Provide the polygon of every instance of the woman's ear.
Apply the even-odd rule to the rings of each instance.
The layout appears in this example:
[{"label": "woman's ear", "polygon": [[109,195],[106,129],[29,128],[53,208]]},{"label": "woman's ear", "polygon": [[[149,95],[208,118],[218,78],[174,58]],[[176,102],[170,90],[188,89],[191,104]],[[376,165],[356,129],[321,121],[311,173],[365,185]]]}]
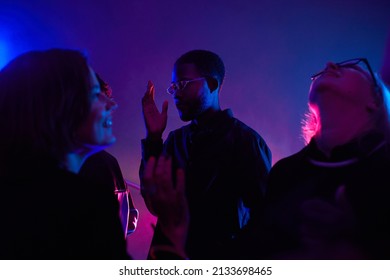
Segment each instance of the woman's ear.
[{"label": "woman's ear", "polygon": [[208,77],[206,78],[208,86],[210,90],[210,92],[213,92],[218,89],[218,86],[219,84],[217,79],[213,77]]}]

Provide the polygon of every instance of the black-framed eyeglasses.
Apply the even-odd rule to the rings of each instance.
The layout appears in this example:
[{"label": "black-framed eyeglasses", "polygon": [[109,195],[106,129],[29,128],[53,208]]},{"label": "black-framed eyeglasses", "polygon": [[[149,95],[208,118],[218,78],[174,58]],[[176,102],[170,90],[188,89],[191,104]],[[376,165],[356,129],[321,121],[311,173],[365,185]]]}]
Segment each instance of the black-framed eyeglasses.
[{"label": "black-framed eyeglasses", "polygon": [[[351,59],[337,63],[335,64],[339,67],[350,67],[358,64],[361,62],[363,62],[366,68],[370,74],[374,84],[375,89],[379,88],[378,87],[378,84],[374,73],[367,59],[365,58],[353,58],[355,59]],[[322,75],[326,70],[324,70],[311,76],[311,80],[315,80],[318,76]]]},{"label": "black-framed eyeglasses", "polygon": [[175,94],[177,90],[183,90],[186,86],[188,83],[200,80],[204,80],[206,78],[204,77],[199,77],[201,78],[197,78],[190,80],[184,80],[176,82],[172,82],[170,86],[167,89],[167,93],[171,95]]}]

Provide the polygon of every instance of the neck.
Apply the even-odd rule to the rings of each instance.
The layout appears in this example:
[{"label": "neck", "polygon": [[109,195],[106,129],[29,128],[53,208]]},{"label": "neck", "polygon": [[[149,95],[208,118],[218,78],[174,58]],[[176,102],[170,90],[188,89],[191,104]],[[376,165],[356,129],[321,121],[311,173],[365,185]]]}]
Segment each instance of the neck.
[{"label": "neck", "polygon": [[201,124],[206,122],[216,114],[216,113],[221,111],[221,108],[218,106],[214,106],[216,107],[211,107],[206,110],[195,119],[197,123]]},{"label": "neck", "polygon": [[[315,138],[319,149],[329,157],[333,148],[337,146],[345,144],[358,137],[366,133],[370,128],[369,122],[358,122],[355,117],[351,116],[350,117],[342,116],[344,117],[335,118],[332,120],[328,118],[322,118],[321,121],[321,126],[319,131],[316,135]],[[328,121],[323,121],[325,119]]]}]

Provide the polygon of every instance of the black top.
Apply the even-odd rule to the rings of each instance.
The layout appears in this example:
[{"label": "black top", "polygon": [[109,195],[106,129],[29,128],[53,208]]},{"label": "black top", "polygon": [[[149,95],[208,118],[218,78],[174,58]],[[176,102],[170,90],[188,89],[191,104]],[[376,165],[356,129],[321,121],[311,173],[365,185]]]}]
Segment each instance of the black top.
[{"label": "black top", "polygon": [[0,219],[1,223],[0,238],[0,259],[6,259],[94,259],[127,259],[125,240],[121,230],[121,226],[118,216],[118,203],[112,191],[103,186],[86,183],[80,176],[47,164],[44,169],[31,166],[30,170],[25,172],[19,171],[17,175],[0,177],[1,192],[0,201]]},{"label": "black top", "polygon": [[[271,165],[271,153],[265,142],[258,133],[234,117],[229,109],[218,113],[201,125],[195,121],[170,133],[164,144],[143,140],[143,163],[152,155],[158,155],[163,151],[173,157],[173,167],[184,167],[186,176],[186,189],[190,212],[190,224],[187,242],[187,253],[190,259],[240,259],[251,246],[245,242],[244,233],[257,221],[263,206],[263,195],[265,191],[265,180]],[[161,242],[158,226],[152,243]],[[140,174],[142,174],[142,164]]]},{"label": "black top", "polygon": [[[81,167],[79,174],[80,175],[87,177],[95,183],[99,183],[111,187],[113,192],[118,191],[126,191],[127,189],[125,181],[117,159],[109,153],[105,151],[101,151],[88,157]],[[130,208],[134,208],[133,202],[130,200]]]},{"label": "black top", "polygon": [[[79,175],[90,181],[94,184],[104,185],[114,193],[116,193],[118,200],[120,209],[119,210],[119,215],[122,223],[123,229],[128,235],[135,231],[135,225],[137,224],[138,216],[138,210],[135,209],[134,203],[130,191],[127,190],[127,186],[117,159],[112,155],[106,151],[101,151],[87,158],[79,171]],[[130,212],[135,211],[137,212]]]},{"label": "black top", "polygon": [[[299,152],[278,162],[271,170],[269,178],[269,190],[267,203],[266,222],[268,230],[263,247],[263,252],[269,251],[262,257],[271,258],[276,255],[295,257],[288,253],[305,249],[301,239],[302,213],[302,204],[309,199],[321,199],[333,205],[339,205],[336,196],[336,192],[341,186],[345,187],[346,200],[350,206],[355,219],[348,221],[355,226],[342,233],[344,236],[332,236],[335,241],[342,239],[353,245],[362,255],[356,255],[350,250],[339,255],[327,247],[328,255],[321,251],[312,253],[309,258],[348,258],[359,257],[377,259],[388,259],[390,250],[390,204],[388,200],[390,196],[388,177],[390,166],[390,147],[381,134],[372,133],[350,143],[334,148],[329,158],[322,154],[313,140]],[[295,255],[298,258],[308,258],[308,255]]]}]

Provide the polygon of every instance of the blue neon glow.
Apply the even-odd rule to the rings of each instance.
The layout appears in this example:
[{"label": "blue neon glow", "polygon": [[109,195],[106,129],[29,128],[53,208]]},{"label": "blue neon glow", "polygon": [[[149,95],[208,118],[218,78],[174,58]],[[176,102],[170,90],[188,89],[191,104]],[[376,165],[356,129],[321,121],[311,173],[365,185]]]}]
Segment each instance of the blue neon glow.
[{"label": "blue neon glow", "polygon": [[0,69],[2,69],[9,61],[10,60],[8,48],[7,43],[0,39]]}]

